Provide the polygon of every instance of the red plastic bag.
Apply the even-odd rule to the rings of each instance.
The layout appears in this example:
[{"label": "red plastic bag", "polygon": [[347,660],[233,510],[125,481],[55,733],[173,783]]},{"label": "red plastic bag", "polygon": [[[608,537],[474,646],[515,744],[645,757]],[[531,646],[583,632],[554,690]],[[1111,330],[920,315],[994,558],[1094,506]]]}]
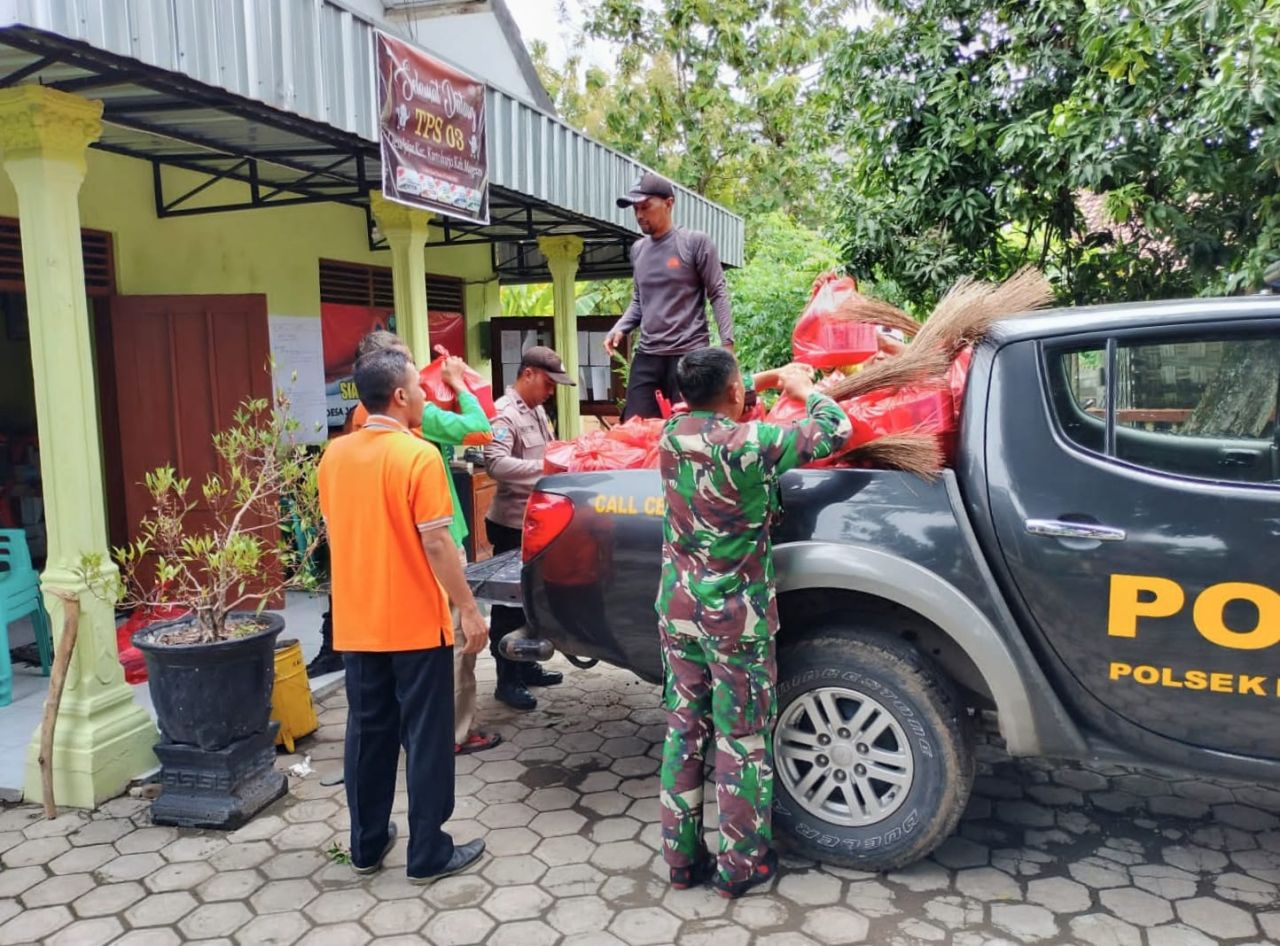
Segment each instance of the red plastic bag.
[{"label": "red plastic bag", "polygon": [[666,397],[663,392],[659,390],[655,390],[655,399],[660,412],[661,419],[667,419],[671,417],[673,412],[671,403]]},{"label": "red plastic bag", "polygon": [[597,431],[583,435],[574,441],[574,449],[569,461],[568,472],[587,472],[645,468],[650,453],[646,448],[638,447],[619,441],[610,439],[605,433]]},{"label": "red plastic bag", "polygon": [[604,434],[608,439],[640,448],[646,451],[657,445],[666,422],[663,418],[634,418],[611,428]]},{"label": "red plastic bag", "polygon": [[[457,411],[457,396],[453,388],[445,382],[443,375],[443,363],[449,352],[442,346],[437,345],[434,350],[440,355],[421,370],[419,378],[420,385],[428,400],[444,410]],[[491,383],[469,366],[465,366],[463,378],[465,387],[477,398],[486,417],[492,420],[496,415]]]},{"label": "red plastic bag", "polygon": [[891,390],[874,391],[841,403],[854,426],[854,433],[850,443],[858,445],[888,434],[901,433],[932,433],[942,435],[950,434],[955,428],[955,412],[950,388],[913,385]]},{"label": "red plastic bag", "polygon": [[967,381],[967,377],[972,360],[973,352],[972,346],[967,346],[959,352],[949,369],[946,377],[953,401],[954,420],[957,426],[963,409],[963,400]]},{"label": "red plastic bag", "polygon": [[854,322],[835,317],[835,312],[843,300],[857,291],[857,282],[851,277],[825,273],[815,279],[810,300],[793,330],[793,356],[798,361],[826,369],[861,363],[874,356],[879,348],[877,327],[873,324]]},{"label": "red plastic bag", "polygon": [[793,423],[807,417],[807,408],[805,403],[785,395],[781,395],[773,406],[767,413],[764,418],[767,422],[779,424]]},{"label": "red plastic bag", "polygon": [[552,441],[546,445],[543,458],[543,474],[563,473],[568,471],[576,444],[571,441]]}]

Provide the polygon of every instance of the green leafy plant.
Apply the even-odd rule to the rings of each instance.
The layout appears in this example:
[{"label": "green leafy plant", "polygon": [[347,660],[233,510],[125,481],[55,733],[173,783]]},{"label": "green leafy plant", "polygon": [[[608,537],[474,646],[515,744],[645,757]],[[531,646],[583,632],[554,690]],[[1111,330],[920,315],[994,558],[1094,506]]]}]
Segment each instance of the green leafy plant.
[{"label": "green leafy plant", "polygon": [[351,862],[351,856],[349,850],[344,847],[339,843],[335,841],[331,845],[325,852],[325,856],[333,863],[341,865],[349,865]]},{"label": "green leafy plant", "polygon": [[1280,250],[1280,6],[1272,0],[1192,0],[878,0],[870,26],[851,33],[824,64],[823,94],[844,161],[835,178],[838,201],[833,215],[848,261],[860,273],[894,280],[927,306],[960,275],[999,280],[1026,263],[1039,266],[1052,279],[1062,300],[1080,303],[1236,291],[1260,285],[1261,272]]},{"label": "green leafy plant", "polygon": [[84,575],[100,575],[111,586],[102,590],[128,608],[177,608],[190,613],[196,638],[205,643],[234,637],[247,631],[228,621],[232,612],[254,608],[260,612],[271,598],[288,589],[314,587],[317,578],[307,566],[324,536],[317,482],[318,454],[310,453],[296,438],[298,422],[290,416],[288,395],[281,391],[273,399],[248,399],[234,412],[232,425],[212,436],[220,467],[193,492],[191,478],[179,476],[168,464],[146,473],[143,482],[153,504],[138,526],[138,538],[112,552],[120,571],[102,570],[100,560],[81,563]]}]

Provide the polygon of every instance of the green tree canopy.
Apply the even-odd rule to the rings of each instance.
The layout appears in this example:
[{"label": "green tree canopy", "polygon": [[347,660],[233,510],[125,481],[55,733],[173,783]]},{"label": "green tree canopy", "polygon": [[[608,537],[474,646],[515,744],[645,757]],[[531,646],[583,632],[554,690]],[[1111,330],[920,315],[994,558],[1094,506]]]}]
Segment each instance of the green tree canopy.
[{"label": "green tree canopy", "polygon": [[743,214],[783,209],[814,224],[819,221],[830,153],[821,111],[812,106],[823,59],[845,35],[842,19],[857,0],[585,0],[585,35],[611,43],[619,51],[614,72],[588,67],[575,57],[555,68],[546,62],[545,47],[532,50],[545,84],[565,119],[700,193]]},{"label": "green tree canopy", "polygon": [[[1233,290],[1257,283],[1264,266],[1280,252],[1280,130],[1280,2],[1269,0],[879,0],[881,15],[871,28],[853,33],[828,61],[824,82],[832,125],[848,161],[839,169],[838,223],[852,269],[890,278],[926,301],[961,274],[1000,278],[1027,261],[1047,267],[1066,299],[1081,302]],[[1087,220],[1080,199],[1097,194],[1107,221]]]}]

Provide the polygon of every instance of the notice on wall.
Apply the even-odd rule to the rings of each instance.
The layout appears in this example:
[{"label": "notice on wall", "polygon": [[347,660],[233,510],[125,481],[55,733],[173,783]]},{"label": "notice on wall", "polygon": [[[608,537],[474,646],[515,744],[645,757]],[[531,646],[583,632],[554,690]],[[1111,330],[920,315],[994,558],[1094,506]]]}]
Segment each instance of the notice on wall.
[{"label": "notice on wall", "polygon": [[383,196],[391,200],[469,220],[488,223],[488,170],[485,119],[487,88],[484,83],[449,66],[401,39],[379,32],[374,37]]},{"label": "notice on wall", "polygon": [[358,396],[353,377],[353,370],[358,344],[367,333],[377,330],[394,330],[394,314],[390,308],[322,302],[320,323],[323,342],[323,380],[327,406],[327,425],[333,428],[342,428],[349,413],[358,404]]},{"label": "notice on wall", "polygon": [[326,441],[327,435],[325,381],[321,320],[313,317],[269,315],[270,344],[273,360],[273,387],[286,393],[290,402],[290,414],[300,424],[295,434],[302,443],[316,443]]}]

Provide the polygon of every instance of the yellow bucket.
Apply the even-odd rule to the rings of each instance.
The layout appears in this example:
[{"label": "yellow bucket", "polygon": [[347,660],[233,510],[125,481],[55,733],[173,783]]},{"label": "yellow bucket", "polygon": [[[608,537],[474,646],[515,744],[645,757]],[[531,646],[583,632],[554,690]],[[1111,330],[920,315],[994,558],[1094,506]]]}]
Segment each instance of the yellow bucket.
[{"label": "yellow bucket", "polygon": [[278,643],[274,656],[275,674],[272,696],[272,720],[281,723],[274,743],[284,746],[288,752],[294,752],[294,740],[314,732],[319,726],[305,669],[300,643],[296,640],[283,640]]}]

